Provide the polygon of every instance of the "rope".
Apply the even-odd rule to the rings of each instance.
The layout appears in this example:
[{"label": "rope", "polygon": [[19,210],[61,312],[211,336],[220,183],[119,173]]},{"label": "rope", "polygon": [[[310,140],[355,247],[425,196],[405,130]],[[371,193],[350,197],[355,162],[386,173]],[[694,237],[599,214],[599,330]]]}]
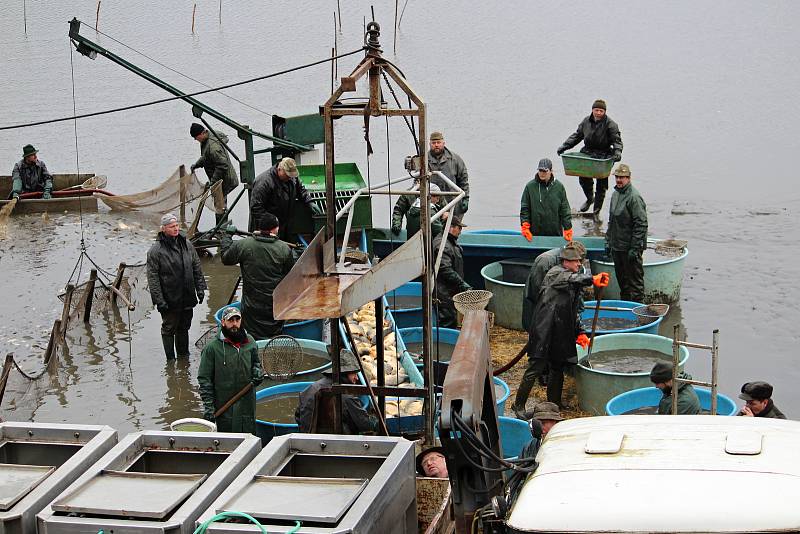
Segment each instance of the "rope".
[{"label": "rope", "polygon": [[[410,121],[408,117],[404,115],[402,116],[411,134],[414,141],[415,150],[417,151],[417,155],[419,155],[419,145],[417,139],[413,122],[413,116]],[[389,79],[384,70],[381,70],[382,75],[387,87],[392,95],[398,108],[402,109],[402,107],[392,85],[391,84]],[[410,101],[410,96],[409,99],[409,109],[411,108]]]},{"label": "rope", "polygon": [[363,47],[350,52],[327,58],[273,73],[208,89],[160,99],[148,102],[77,115],[27,123],[22,123],[14,125],[0,126],[0,131],[23,128],[98,116],[124,111],[141,108],[196,96],[256,82],[294,72],[358,53],[363,52]]},{"label": "rope", "polygon": [[[194,534],[204,534],[211,523],[224,519],[233,518],[243,518],[256,525],[263,534],[268,534],[265,528],[257,519],[246,513],[234,511],[226,511],[216,515],[201,524],[194,532]],[[295,525],[291,530],[287,531],[287,534],[294,534],[298,532],[301,527],[301,521],[295,521]]]}]

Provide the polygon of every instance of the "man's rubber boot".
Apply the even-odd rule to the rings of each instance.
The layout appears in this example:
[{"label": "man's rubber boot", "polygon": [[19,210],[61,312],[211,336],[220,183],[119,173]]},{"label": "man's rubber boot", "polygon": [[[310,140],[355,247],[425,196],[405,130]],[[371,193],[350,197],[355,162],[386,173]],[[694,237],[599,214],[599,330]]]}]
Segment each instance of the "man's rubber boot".
[{"label": "man's rubber boot", "polygon": [[579,177],[579,183],[584,193],[586,200],[579,209],[580,212],[586,212],[591,206],[593,202],[594,198],[594,180],[590,178]]},{"label": "man's rubber boot", "polygon": [[189,332],[177,332],[175,336],[175,345],[178,358],[189,358],[190,354],[189,349]]},{"label": "man's rubber boot", "polygon": [[595,197],[593,212],[594,216],[599,216],[603,206],[605,195],[605,191],[601,192],[603,193],[598,192]]},{"label": "man's rubber boot", "polygon": [[587,197],[585,202],[580,206],[579,211],[582,212],[586,212],[592,206],[593,202],[594,201],[593,196],[588,196],[590,197]]},{"label": "man's rubber boot", "polygon": [[518,419],[526,420],[530,419],[530,417],[526,410],[526,405],[531,391],[535,382],[535,377],[530,377],[524,376],[520,384],[512,407],[512,411]]},{"label": "man's rubber boot", "polygon": [[548,379],[547,392],[547,400],[554,403],[559,406],[559,408],[563,407],[561,400],[563,389],[564,376],[563,371],[551,368]]},{"label": "man's rubber boot", "polygon": [[175,351],[175,336],[167,335],[162,335],[162,342],[164,350],[167,360],[173,360],[176,358]]}]

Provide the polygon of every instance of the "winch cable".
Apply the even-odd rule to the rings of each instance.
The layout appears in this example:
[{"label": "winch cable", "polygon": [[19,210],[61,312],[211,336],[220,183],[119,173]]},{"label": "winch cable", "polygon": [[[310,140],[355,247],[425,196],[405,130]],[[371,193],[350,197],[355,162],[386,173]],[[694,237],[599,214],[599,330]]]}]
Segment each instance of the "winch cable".
[{"label": "winch cable", "polygon": [[[200,85],[207,88],[211,88],[211,86],[199,80],[181,72],[176,69],[169,66],[113,37],[86,23],[81,24],[85,24],[99,34],[145,58],[162,67],[174,73]],[[234,97],[219,90],[219,94],[244,106],[255,111],[268,116],[272,116],[273,114]]]},{"label": "winch cable", "polygon": [[4,126],[0,126],[0,131],[30,127],[98,116],[136,109],[187,98],[219,91],[284,75],[363,52],[364,47],[352,51],[301,65],[269,74],[204,90],[164,98],[147,102],[78,115],[73,115],[59,118]]},{"label": "winch cable", "polygon": [[[419,145],[416,134],[413,121],[413,116],[410,121],[408,116],[402,115],[403,118],[411,134],[414,141],[415,151],[419,155]],[[382,75],[388,89],[393,97],[398,108],[403,109],[386,73],[385,70],[381,70]],[[411,107],[410,95],[409,98],[409,110]]]}]

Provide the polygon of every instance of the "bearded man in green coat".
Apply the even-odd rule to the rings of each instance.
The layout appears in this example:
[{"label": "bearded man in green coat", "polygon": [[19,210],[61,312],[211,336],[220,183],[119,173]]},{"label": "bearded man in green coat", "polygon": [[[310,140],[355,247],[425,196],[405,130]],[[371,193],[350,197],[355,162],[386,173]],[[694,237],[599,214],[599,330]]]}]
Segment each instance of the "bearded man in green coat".
[{"label": "bearded man in green coat", "polygon": [[287,243],[278,239],[279,223],[277,216],[267,212],[262,217],[259,223],[260,230],[250,237],[234,242],[227,233],[222,237],[220,246],[222,263],[226,265],[240,264],[243,285],[242,297],[243,327],[257,340],[267,339],[281,333],[284,321],[275,320],[273,313],[273,293],[275,288],[293,267],[295,260],[291,250]]},{"label": "bearded man in green coat", "polygon": [[544,158],[539,161],[537,174],[535,178],[527,183],[521,197],[520,220],[522,234],[528,241],[532,240],[533,235],[542,236],[562,236],[571,242],[573,234],[571,216],[571,210],[563,184],[556,179],[552,172],[552,163],[550,159]]},{"label": "bearded man in green coat", "polygon": [[[239,432],[255,434],[255,387],[263,381],[263,374],[255,340],[241,326],[242,315],[238,308],[228,307],[223,311],[220,334],[217,338],[208,343],[202,351],[198,374],[199,389],[204,409],[204,418],[216,424],[219,432]],[[253,383],[253,388],[224,412],[215,417],[215,412],[249,383]]]}]

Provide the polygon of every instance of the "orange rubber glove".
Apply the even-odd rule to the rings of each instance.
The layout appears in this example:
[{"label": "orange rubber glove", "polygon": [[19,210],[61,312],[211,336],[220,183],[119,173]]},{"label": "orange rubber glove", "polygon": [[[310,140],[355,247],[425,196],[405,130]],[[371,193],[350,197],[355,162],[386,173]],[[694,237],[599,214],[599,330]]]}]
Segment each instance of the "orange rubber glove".
[{"label": "orange rubber glove", "polygon": [[580,345],[583,349],[588,349],[588,348],[590,341],[586,334],[582,333],[576,337],[576,344]]},{"label": "orange rubber glove", "polygon": [[593,285],[596,287],[607,287],[610,281],[610,275],[605,272],[601,272],[593,277]]},{"label": "orange rubber glove", "polygon": [[532,241],[533,234],[530,230],[530,223],[528,222],[524,222],[521,226],[521,232],[527,241]]},{"label": "orange rubber glove", "polygon": [[563,232],[563,237],[568,241],[572,241],[573,239],[573,229],[571,228],[569,229],[564,229]]}]

